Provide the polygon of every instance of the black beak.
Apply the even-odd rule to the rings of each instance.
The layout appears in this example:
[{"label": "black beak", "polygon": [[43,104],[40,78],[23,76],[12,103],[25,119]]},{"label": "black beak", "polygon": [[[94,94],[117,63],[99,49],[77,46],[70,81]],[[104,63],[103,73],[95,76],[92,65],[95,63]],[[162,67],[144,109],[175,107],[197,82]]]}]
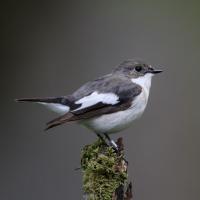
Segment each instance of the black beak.
[{"label": "black beak", "polygon": [[150,67],[148,71],[148,73],[157,74],[162,72],[164,70],[158,70],[151,67]]},{"label": "black beak", "polygon": [[163,72],[163,70],[158,70],[154,69],[150,72],[154,74],[155,74]]}]

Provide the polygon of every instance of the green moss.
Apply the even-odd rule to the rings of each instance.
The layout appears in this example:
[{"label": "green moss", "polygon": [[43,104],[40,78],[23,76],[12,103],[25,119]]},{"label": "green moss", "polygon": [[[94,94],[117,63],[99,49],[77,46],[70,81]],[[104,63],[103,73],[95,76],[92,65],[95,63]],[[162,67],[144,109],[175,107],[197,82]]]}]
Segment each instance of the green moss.
[{"label": "green moss", "polygon": [[111,200],[114,192],[120,185],[124,185],[124,183],[127,179],[127,175],[126,164],[123,158],[123,153],[118,154],[114,151],[112,147],[106,146],[101,140],[97,140],[94,144],[88,145],[83,148],[82,153],[81,165],[83,173],[83,188],[84,192],[88,195],[88,200]]}]

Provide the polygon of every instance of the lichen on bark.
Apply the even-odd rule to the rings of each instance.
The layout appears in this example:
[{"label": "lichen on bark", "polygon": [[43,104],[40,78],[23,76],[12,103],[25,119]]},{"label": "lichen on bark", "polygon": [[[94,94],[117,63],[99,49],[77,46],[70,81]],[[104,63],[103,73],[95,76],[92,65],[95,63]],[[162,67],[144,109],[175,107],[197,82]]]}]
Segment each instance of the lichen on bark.
[{"label": "lichen on bark", "polygon": [[[127,184],[127,163],[124,158],[124,154],[122,146],[118,153],[112,147],[108,146],[103,142],[100,139],[92,144],[85,146],[82,151],[81,166],[83,174],[83,189],[86,195],[88,200],[108,200],[117,199],[119,188],[124,188]],[[118,143],[123,139],[119,138]],[[123,191],[123,197],[125,195]]]}]

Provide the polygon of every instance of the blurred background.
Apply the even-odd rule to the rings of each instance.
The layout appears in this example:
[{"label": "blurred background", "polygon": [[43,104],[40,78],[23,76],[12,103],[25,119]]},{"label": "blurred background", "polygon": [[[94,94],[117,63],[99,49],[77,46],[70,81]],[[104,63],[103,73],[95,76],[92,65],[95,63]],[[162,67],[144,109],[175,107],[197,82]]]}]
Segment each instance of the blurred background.
[{"label": "blurred background", "polygon": [[1,11],[1,74],[0,84],[1,90],[0,159],[0,200],[51,200],[82,199],[81,178],[81,172],[73,170],[80,166],[80,152],[83,146],[93,142],[96,138],[95,134],[84,128],[71,123],[51,130],[47,133],[43,131],[46,122],[57,116],[53,113],[40,106],[33,104],[16,104],[13,99],[21,97],[37,97],[63,95],[68,94],[87,81],[108,73],[117,65],[124,60],[130,58],[142,58],[153,65],[162,67],[164,73],[154,77],[148,105],[146,111],[140,120],[134,122],[132,127],[113,136],[115,139],[123,135],[126,151],[126,155],[129,162],[129,179],[133,181],[134,193],[134,200],[193,200],[200,199],[200,135],[199,122],[200,82],[199,77],[200,38],[199,10],[200,2],[191,0],[187,2],[181,1],[144,1],[134,0],[96,1],[92,0],[76,1],[10,1],[2,2]]}]

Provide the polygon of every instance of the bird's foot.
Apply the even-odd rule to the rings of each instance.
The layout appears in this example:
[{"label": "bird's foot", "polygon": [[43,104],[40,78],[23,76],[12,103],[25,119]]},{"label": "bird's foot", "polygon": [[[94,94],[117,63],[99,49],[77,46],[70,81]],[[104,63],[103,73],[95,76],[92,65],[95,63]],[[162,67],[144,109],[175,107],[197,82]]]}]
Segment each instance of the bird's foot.
[{"label": "bird's foot", "polygon": [[[115,141],[111,139],[108,135],[109,134],[104,133],[106,134],[101,135],[102,134],[97,134],[97,135],[102,142],[106,145],[111,147],[115,150],[114,151],[118,153],[119,151],[118,146]],[[105,137],[102,136],[104,135]]]},{"label": "bird's foot", "polygon": [[[123,150],[124,147],[123,146],[122,138],[120,138],[116,141],[118,142],[116,142],[110,138],[108,134],[106,133],[102,134],[106,137],[104,138],[101,134],[97,134],[97,135],[103,143],[107,145],[108,146],[112,147],[117,154],[120,154]],[[126,158],[123,158],[123,159],[126,163],[128,166],[128,160],[127,162]],[[107,140],[107,141],[105,140],[106,138]]]},{"label": "bird's foot", "polygon": [[108,146],[111,146],[117,154],[118,152],[119,154],[119,150],[118,146],[115,141],[111,139],[107,133],[104,133],[105,138],[108,140]]}]

